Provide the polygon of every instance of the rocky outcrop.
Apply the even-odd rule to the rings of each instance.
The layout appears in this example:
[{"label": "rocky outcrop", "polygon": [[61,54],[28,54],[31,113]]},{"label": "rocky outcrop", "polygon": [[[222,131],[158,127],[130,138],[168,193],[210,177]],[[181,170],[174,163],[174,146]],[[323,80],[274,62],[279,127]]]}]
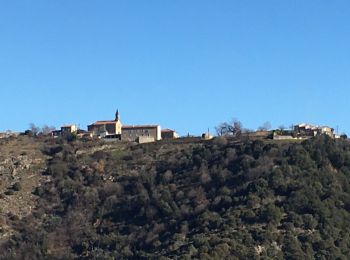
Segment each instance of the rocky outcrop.
[{"label": "rocky outcrop", "polygon": [[45,169],[45,158],[42,154],[39,145],[34,142],[30,139],[25,137],[16,139],[3,141],[0,144],[0,242],[10,236],[13,232],[11,225],[11,219],[20,219],[30,214],[36,205],[37,197],[32,193],[35,188],[39,186],[44,182],[47,181],[47,177],[42,175],[42,173]]}]

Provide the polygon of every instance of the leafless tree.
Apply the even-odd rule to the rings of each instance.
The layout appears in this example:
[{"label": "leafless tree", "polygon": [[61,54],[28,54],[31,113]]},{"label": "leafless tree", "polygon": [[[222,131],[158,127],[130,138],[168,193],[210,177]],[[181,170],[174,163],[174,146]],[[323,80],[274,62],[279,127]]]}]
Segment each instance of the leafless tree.
[{"label": "leafless tree", "polygon": [[221,123],[216,127],[215,128],[216,132],[218,136],[222,136],[225,135],[226,131],[227,133],[227,123],[225,122],[226,123]]},{"label": "leafless tree", "polygon": [[35,137],[40,131],[40,128],[33,123],[30,123],[29,128],[29,129],[32,133]]},{"label": "leafless tree", "polygon": [[260,131],[267,131],[271,129],[271,123],[267,121],[263,123],[258,129]]},{"label": "leafless tree", "polygon": [[52,126],[44,125],[41,130],[41,131],[43,135],[47,135],[49,134],[56,129],[54,126]]},{"label": "leafless tree", "polygon": [[233,136],[240,136],[242,132],[243,127],[241,122],[236,119],[234,119],[229,122],[224,122],[220,124],[215,128],[218,136],[228,136],[226,135]]},{"label": "leafless tree", "polygon": [[278,129],[282,131],[286,129],[286,127],[282,124],[278,126]]}]

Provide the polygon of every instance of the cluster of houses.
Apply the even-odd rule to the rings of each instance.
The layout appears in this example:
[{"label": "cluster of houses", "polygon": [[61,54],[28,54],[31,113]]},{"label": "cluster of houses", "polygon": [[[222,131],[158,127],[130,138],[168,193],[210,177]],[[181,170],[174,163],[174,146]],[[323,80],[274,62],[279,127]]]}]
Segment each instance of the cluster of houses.
[{"label": "cluster of houses", "polygon": [[306,139],[320,135],[324,134],[329,136],[333,138],[340,138],[340,136],[339,135],[334,133],[334,129],[328,126],[318,126],[302,123],[304,124],[299,124],[294,126],[293,129],[289,130],[274,130],[273,133],[272,137],[274,140],[278,140],[299,139]]},{"label": "cluster of houses", "polygon": [[75,134],[79,137],[96,138],[102,138],[106,140],[114,140],[131,141],[135,141],[139,143],[146,143],[151,142],[158,141],[162,139],[174,139],[179,137],[175,130],[167,129],[162,130],[160,125],[155,124],[145,125],[123,125],[120,119],[120,114],[118,110],[117,110],[115,115],[115,119],[113,120],[96,121],[95,123],[88,125],[87,130],[88,131],[79,129],[76,125],[68,125],[62,126],[60,130],[56,130],[51,133],[54,137],[70,134]]},{"label": "cluster of houses", "polygon": [[[109,120],[97,121],[87,126],[87,130],[80,129],[77,125],[73,124],[61,126],[60,130],[55,130],[50,133],[54,137],[65,136],[73,134],[79,138],[96,138],[103,139],[107,141],[129,141],[141,143],[147,143],[167,139],[175,139],[180,137],[175,130],[167,129],[162,130],[160,125],[156,124],[140,125],[123,125],[120,119],[120,114],[118,109],[115,114],[115,120]],[[333,128],[326,126],[317,126],[303,123],[293,126],[290,130],[279,129],[271,131],[265,130],[260,130],[253,132],[242,133],[242,137],[245,135],[254,138],[281,140],[306,139],[324,134],[334,138],[344,137],[335,133]],[[0,139],[5,138],[18,136],[21,133],[15,133],[8,131],[4,133],[0,133]],[[202,139],[209,140],[213,138],[208,129],[208,132],[202,135]]]}]

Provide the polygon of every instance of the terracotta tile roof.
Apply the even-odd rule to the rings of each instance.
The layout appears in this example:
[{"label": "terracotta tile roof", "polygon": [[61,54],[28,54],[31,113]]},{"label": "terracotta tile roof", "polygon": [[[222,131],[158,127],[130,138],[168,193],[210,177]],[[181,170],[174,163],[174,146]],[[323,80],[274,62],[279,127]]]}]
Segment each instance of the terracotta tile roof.
[{"label": "terracotta tile roof", "polygon": [[[149,128],[155,128],[159,126],[160,125],[123,125],[122,128],[128,129],[132,129]],[[92,126],[103,125],[110,124],[114,124],[118,121],[111,120],[108,120],[104,121],[97,121],[94,123],[89,126]]]},{"label": "terracotta tile roof", "polygon": [[130,125],[129,125],[122,126],[122,129],[133,129],[148,128],[156,128],[160,125],[136,125],[134,126]]},{"label": "terracotta tile roof", "polygon": [[175,132],[175,130],[167,129],[163,129],[162,132]]},{"label": "terracotta tile roof", "polygon": [[108,120],[110,121],[96,121],[95,123],[91,124],[91,126],[96,125],[101,125],[110,124],[114,124],[117,122],[113,120]]}]

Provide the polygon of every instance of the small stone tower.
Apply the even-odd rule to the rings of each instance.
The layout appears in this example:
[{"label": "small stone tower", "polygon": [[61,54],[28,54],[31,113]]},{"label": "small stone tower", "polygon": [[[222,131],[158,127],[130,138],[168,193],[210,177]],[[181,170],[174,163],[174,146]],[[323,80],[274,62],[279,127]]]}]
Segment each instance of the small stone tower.
[{"label": "small stone tower", "polygon": [[115,126],[115,134],[120,135],[121,135],[122,131],[122,124],[120,120],[120,114],[118,108],[115,114],[115,122],[114,120]]}]

